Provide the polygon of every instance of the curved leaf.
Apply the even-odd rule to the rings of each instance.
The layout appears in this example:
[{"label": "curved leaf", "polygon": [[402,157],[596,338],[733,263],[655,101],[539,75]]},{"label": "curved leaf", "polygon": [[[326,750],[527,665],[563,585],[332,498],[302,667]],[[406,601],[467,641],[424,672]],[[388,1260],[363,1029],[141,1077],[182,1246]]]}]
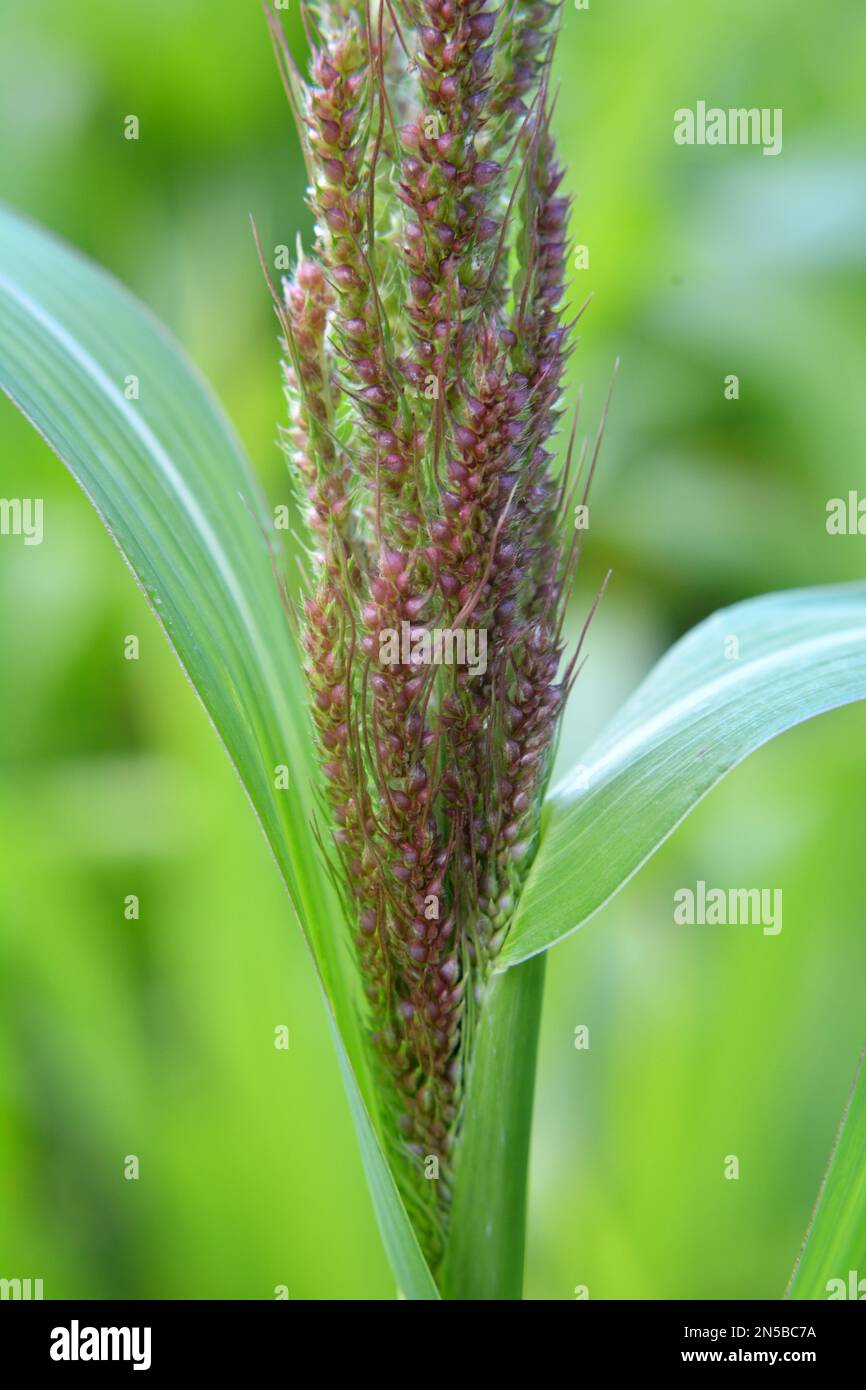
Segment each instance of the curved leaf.
[{"label": "curved leaf", "polygon": [[866,697],[866,584],[857,584],[772,594],[721,610],[671,648],[574,771],[555,786],[546,806],[541,842],[498,964],[502,970],[548,948],[583,924],[622,887],[695,806],[738,763],[777,734],[821,712]]},{"label": "curved leaf", "polygon": [[864,1051],[819,1192],[812,1218],[786,1296],[797,1299],[852,1298],[862,1300],[866,1295],[866,1068]]},{"label": "curved leaf", "polygon": [[[402,1289],[408,1297],[438,1297],[372,1125],[373,1107],[342,911],[317,854],[310,828],[317,796],[304,684],[281,599],[267,540],[270,521],[262,495],[238,441],[209,389],[159,323],[113,279],[46,232],[8,209],[0,209],[0,384],[79,482],[122,551],[223,743],[260,821],[314,956],[345,1049],[344,1072],[383,1237]],[[275,768],[287,765],[293,783],[287,791],[276,789]],[[137,377],[137,399],[128,399],[129,382]]]}]

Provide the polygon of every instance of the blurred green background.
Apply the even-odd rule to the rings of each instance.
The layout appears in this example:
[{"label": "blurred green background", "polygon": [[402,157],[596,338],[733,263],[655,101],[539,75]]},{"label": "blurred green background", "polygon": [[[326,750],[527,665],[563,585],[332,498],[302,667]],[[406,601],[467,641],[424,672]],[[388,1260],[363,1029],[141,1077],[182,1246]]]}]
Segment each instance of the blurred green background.
[{"label": "blurred green background", "polygon": [[[43,1277],[46,1297],[271,1298],[282,1283],[294,1298],[391,1298],[395,1290],[378,1239],[314,974],[255,823],[209,726],[107,535],[63,469],[5,400],[0,409],[0,495],[45,498],[45,544],[0,541],[0,1277]],[[574,302],[595,291],[571,377],[586,384],[587,420],[597,418],[615,356],[622,360],[575,616],[584,611],[606,567],[614,569],[562,747],[570,759],[671,640],[719,605],[767,590],[863,577],[866,540],[826,535],[826,500],[866,486],[866,156],[862,86],[866,41],[860,0],[695,3],[691,0],[592,0],[588,12],[566,5],[556,123],[576,202],[572,236],[590,248],[590,269],[575,272]],[[549,958],[532,1170],[527,1296],[568,1300],[582,1284],[593,1298],[777,1297],[786,1287],[865,1034],[866,708],[851,707],[790,733],[734,773],[616,900]],[[111,268],[168,322],[217,388],[276,502],[288,494],[274,435],[282,409],[274,323],[249,230],[252,211],[268,248],[309,233],[300,161],[258,0],[32,0],[0,14],[1,194]],[[678,148],[671,138],[675,108],[707,104],[784,108],[784,152],[772,160],[755,148]],[[784,929],[673,927],[672,892],[702,878],[712,885],[782,887]],[[138,634],[141,660],[123,660],[123,639]],[[125,1155],[140,1157],[140,1181],[123,1179]],[[124,898],[140,896],[140,921],[124,920]],[[740,401],[723,398],[727,374],[740,376]],[[140,117],[140,140],[122,138],[126,115]],[[739,1156],[740,1181],[724,1181],[726,1155]],[[275,1025],[290,1027],[289,1051],[274,1050]],[[590,1051],[574,1050],[576,1025],[590,1027]],[[300,54],[296,10],[286,21]]]}]

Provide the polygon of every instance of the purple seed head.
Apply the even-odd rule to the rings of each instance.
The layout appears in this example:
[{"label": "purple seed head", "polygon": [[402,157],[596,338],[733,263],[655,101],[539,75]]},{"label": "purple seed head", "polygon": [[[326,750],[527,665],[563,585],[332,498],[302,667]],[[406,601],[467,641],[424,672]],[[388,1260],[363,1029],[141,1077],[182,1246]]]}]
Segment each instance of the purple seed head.
[{"label": "purple seed head", "polygon": [[[464,1000],[482,988],[507,932],[532,855],[558,722],[572,675],[559,679],[561,622],[574,553],[561,520],[564,497],[554,447],[569,338],[560,307],[566,278],[568,210],[550,126],[547,72],[557,4],[531,0],[493,10],[482,0],[420,0],[412,63],[407,62],[389,5],[382,13],[382,53],[371,52],[366,10],[354,0],[318,0],[320,45],[299,96],[318,242],[284,286],[280,311],[289,412],[288,459],[306,510],[312,545],[311,591],[303,600],[301,638],[336,858],[385,1098],[382,1112],[411,1153],[437,1154],[447,1177],[465,1064]],[[434,1256],[447,1210],[447,1184],[416,1184],[412,1203],[435,1207],[426,1238]]]}]

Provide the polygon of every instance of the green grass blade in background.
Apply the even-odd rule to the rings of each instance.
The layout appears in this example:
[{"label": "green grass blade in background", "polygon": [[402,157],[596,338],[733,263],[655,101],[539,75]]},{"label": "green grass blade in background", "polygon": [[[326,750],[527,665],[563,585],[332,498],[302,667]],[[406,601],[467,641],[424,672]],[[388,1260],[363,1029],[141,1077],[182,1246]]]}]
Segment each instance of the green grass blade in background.
[{"label": "green grass blade in background", "polygon": [[766,595],[719,611],[675,644],[573,772],[553,788],[546,807],[541,842],[499,961],[501,970],[551,946],[585,922],[619,890],[697,804],[736,764],[779,733],[824,711],[866,698],[866,583]]},{"label": "green grass blade in background", "polygon": [[522,1299],[528,1167],[537,1050],[544,982],[544,956],[539,956],[517,969],[493,977],[488,986],[478,1024],[466,1092],[464,1122],[455,1157],[455,1177],[450,1233],[442,1279],[445,1298],[468,1300],[517,1300]]},{"label": "green grass blade in background", "polygon": [[786,1295],[792,1299],[815,1300],[831,1298],[866,1298],[866,1070],[864,1050],[822,1183],[807,1233]]},{"label": "green grass blade in background", "polygon": [[[367,1170],[383,1236],[403,1292],[412,1298],[437,1296],[373,1128],[374,1103],[365,1061],[342,911],[324,870],[310,830],[317,784],[304,686],[265,537],[272,528],[263,497],[236,437],[212,394],[164,329],[121,285],[60,241],[9,209],[0,209],[0,384],[71,472],[99,513],[132,570],[222,741],[255,810],[311,946],[347,1056],[341,1058]],[[292,781],[289,790],[277,790],[274,769],[287,764]]]}]

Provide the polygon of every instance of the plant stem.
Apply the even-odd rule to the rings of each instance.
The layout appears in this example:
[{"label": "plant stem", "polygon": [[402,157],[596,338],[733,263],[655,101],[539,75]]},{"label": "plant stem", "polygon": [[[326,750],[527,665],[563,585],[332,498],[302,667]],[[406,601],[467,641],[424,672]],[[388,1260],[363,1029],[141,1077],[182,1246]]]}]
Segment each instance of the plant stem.
[{"label": "plant stem", "polygon": [[465,1122],[456,1156],[450,1235],[440,1281],[443,1298],[463,1300],[518,1300],[522,1297],[528,1165],[537,1049],[544,979],[544,955],[539,955],[512,969],[491,977],[481,1011],[465,1103]]}]

